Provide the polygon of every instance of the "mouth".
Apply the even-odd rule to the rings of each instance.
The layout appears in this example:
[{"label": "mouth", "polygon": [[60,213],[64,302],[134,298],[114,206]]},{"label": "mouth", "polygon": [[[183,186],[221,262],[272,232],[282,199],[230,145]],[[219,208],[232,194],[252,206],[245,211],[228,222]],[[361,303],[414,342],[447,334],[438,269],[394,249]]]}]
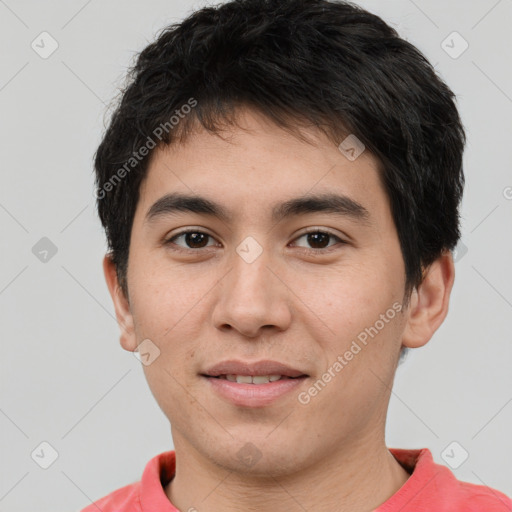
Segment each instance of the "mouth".
[{"label": "mouth", "polygon": [[247,361],[237,360],[225,360],[214,365],[199,374],[210,386],[209,388],[214,394],[236,406],[254,408],[270,406],[274,402],[291,398],[293,391],[297,392],[304,384],[309,375],[298,369],[281,362],[272,360]]},{"label": "mouth", "polygon": [[305,374],[293,377],[289,376],[276,374],[270,375],[250,375],[228,374],[223,374],[215,376],[211,375],[203,374],[201,375],[208,378],[226,380],[230,382],[241,384],[263,385],[268,384],[279,381],[286,380],[294,380],[303,379],[309,376]]}]

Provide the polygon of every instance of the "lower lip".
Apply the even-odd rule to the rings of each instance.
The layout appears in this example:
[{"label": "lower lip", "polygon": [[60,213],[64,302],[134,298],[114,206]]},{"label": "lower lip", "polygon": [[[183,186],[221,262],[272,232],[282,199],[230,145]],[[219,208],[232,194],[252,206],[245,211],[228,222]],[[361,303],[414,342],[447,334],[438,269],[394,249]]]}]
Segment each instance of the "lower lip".
[{"label": "lower lip", "polygon": [[261,384],[252,384],[232,382],[226,379],[202,376],[208,380],[215,391],[221,396],[237,406],[254,407],[261,407],[269,405],[273,402],[301,386],[307,377],[292,378]]}]

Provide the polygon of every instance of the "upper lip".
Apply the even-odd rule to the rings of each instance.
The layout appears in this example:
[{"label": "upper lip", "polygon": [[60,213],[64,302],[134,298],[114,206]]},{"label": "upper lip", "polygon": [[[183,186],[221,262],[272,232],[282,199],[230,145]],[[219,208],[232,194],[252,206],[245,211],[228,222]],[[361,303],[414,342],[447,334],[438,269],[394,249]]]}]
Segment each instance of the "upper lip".
[{"label": "upper lip", "polygon": [[308,374],[279,362],[270,360],[262,360],[254,362],[246,362],[238,360],[228,360],[217,363],[205,371],[203,375],[215,377],[222,375],[242,375],[246,376],[277,375],[292,377],[298,377]]}]

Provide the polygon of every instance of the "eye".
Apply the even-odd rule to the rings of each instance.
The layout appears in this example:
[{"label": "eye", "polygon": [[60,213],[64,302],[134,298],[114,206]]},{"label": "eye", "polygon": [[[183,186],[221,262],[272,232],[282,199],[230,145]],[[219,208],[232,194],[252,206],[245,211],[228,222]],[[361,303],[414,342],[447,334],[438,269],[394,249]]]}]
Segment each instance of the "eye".
[{"label": "eye", "polygon": [[[197,250],[218,245],[212,236],[206,233],[196,229],[188,229],[174,235],[165,241],[163,245],[170,246],[172,250],[197,251]],[[336,245],[345,243],[341,238],[328,231],[317,229],[313,229],[296,238],[294,244],[307,250],[314,253],[325,252],[324,250]],[[303,242],[300,242],[302,238]]]},{"label": "eye", "polygon": [[[313,229],[295,239],[295,244],[300,247],[304,247],[314,252],[331,247],[337,243],[345,244],[345,243],[342,239],[330,232],[317,229]],[[298,243],[296,242],[302,239],[305,239],[305,243]],[[311,247],[311,248],[307,246],[308,243]]]},{"label": "eye", "polygon": [[[206,233],[202,232],[198,230],[187,230],[176,234],[164,242],[165,245],[174,245],[178,247],[176,250],[187,249],[191,250],[195,250],[204,248],[209,246],[208,241],[210,238],[213,242],[213,237]],[[181,241],[181,244],[176,242]],[[186,245],[182,245],[183,242]]]}]

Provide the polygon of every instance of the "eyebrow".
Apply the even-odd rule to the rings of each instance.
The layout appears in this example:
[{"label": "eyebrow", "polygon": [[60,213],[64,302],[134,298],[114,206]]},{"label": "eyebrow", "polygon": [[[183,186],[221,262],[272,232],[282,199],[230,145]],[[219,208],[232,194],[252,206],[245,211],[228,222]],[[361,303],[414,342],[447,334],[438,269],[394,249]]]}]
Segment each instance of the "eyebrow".
[{"label": "eyebrow", "polygon": [[[304,215],[312,213],[328,213],[346,217],[361,223],[370,224],[370,213],[363,205],[347,196],[331,193],[310,194],[288,200],[273,207],[272,212],[272,220],[276,223],[293,216]],[[160,218],[175,214],[179,212],[193,213],[216,217],[225,222],[230,222],[234,216],[221,205],[204,197],[179,193],[171,193],[163,196],[152,205],[145,216],[145,223],[150,223]]]}]

